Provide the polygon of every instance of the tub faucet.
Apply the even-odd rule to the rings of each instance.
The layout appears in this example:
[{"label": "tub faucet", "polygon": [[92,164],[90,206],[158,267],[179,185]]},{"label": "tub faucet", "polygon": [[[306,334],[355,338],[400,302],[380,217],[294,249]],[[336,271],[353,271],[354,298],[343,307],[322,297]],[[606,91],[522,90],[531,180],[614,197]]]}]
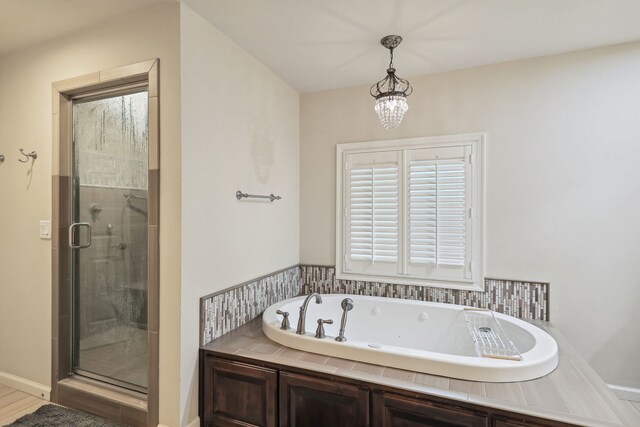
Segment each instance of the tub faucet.
[{"label": "tub faucet", "polygon": [[301,335],[305,335],[305,322],[307,307],[312,297],[316,297],[315,298],[316,305],[322,303],[322,299],[319,293],[312,293],[306,297],[302,306],[300,307],[299,316],[297,327],[296,334]]}]

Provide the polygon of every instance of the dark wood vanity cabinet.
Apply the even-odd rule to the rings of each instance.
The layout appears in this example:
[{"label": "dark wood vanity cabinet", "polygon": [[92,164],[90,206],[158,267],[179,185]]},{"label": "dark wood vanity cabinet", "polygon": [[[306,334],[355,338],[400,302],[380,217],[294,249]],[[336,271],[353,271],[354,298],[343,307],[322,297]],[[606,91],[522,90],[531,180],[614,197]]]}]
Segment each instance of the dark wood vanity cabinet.
[{"label": "dark wood vanity cabinet", "polygon": [[486,427],[488,423],[487,415],[463,408],[420,399],[415,399],[391,393],[381,392],[374,392],[372,400],[373,412],[372,421],[372,427],[473,427]]},{"label": "dark wood vanity cabinet", "polygon": [[566,427],[571,425],[562,423],[423,394],[360,381],[263,362],[250,363],[249,359],[232,360],[232,355],[219,356],[201,350],[200,371],[200,413],[202,426],[321,427],[423,427],[427,426],[448,427]]},{"label": "dark wood vanity cabinet", "polygon": [[284,372],[280,372],[280,391],[279,395],[280,427],[325,426],[339,426],[348,425],[352,427],[362,427],[369,426],[369,391],[367,387],[357,386],[336,381],[331,381],[303,375]]},{"label": "dark wood vanity cabinet", "polygon": [[277,404],[278,374],[277,370],[221,359],[206,357],[204,365],[204,413],[203,426],[254,426],[275,427],[277,423]]}]

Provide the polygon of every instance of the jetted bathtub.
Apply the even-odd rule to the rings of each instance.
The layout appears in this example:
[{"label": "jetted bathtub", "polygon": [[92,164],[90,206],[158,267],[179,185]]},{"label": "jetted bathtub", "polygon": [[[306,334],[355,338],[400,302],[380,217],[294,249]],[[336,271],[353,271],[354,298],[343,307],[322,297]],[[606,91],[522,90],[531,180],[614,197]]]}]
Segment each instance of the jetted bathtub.
[{"label": "jetted bathtub", "polygon": [[[556,341],[540,328],[508,315],[458,305],[355,295],[324,294],[319,305],[313,297],[309,302],[306,317],[306,334],[296,335],[299,310],[306,296],[289,299],[272,305],[263,314],[263,331],[271,340],[286,346],[309,352],[431,374],[476,381],[501,382],[525,381],[543,376],[554,370],[558,363],[558,351]],[[341,301],[345,298],[353,299],[353,307],[348,313],[344,342],[337,342],[342,314]],[[322,339],[314,338],[318,319],[332,319],[334,324],[324,324],[326,337]],[[282,316],[275,314],[277,310],[288,312],[291,329],[281,330]]]}]

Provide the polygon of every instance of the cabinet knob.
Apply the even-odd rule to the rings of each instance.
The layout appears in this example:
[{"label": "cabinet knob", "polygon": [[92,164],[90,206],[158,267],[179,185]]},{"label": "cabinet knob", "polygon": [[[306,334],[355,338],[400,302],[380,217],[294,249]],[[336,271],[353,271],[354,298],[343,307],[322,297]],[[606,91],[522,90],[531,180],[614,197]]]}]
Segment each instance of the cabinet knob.
[{"label": "cabinet knob", "polygon": [[289,313],[287,312],[282,311],[277,309],[276,314],[282,315],[283,317],[280,329],[285,330],[291,329],[290,326],[289,317],[288,319]]},{"label": "cabinet knob", "polygon": [[318,326],[316,330],[315,338],[322,339],[324,339],[326,335],[325,336],[324,324],[333,324],[333,320],[329,319],[326,320],[320,319],[317,320]]}]

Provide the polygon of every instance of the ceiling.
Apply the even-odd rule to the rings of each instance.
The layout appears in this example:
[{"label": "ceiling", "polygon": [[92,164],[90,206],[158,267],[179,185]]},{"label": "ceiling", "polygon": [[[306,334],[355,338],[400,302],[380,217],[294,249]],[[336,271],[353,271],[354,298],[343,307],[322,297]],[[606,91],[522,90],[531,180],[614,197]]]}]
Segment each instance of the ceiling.
[{"label": "ceiling", "polygon": [[[388,63],[388,51],[379,44],[380,37],[389,34],[399,34],[405,39],[396,50],[394,62],[399,76],[404,78],[494,63],[559,53],[631,41],[640,40],[640,1],[636,0],[181,0],[301,92],[308,92],[373,83],[383,77]],[[0,0],[0,56],[140,10],[180,0]]]},{"label": "ceiling", "polygon": [[175,2],[179,0],[0,0],[0,57],[25,47],[36,44],[80,30],[108,20],[140,10],[171,2]]},{"label": "ceiling", "polygon": [[370,85],[383,77],[388,63],[388,51],[379,44],[380,38],[388,34],[399,34],[405,39],[394,53],[394,63],[399,77],[409,77],[488,64],[559,53],[636,40],[640,40],[640,1],[636,0],[182,0],[188,5],[301,92],[316,91],[365,84]]}]

